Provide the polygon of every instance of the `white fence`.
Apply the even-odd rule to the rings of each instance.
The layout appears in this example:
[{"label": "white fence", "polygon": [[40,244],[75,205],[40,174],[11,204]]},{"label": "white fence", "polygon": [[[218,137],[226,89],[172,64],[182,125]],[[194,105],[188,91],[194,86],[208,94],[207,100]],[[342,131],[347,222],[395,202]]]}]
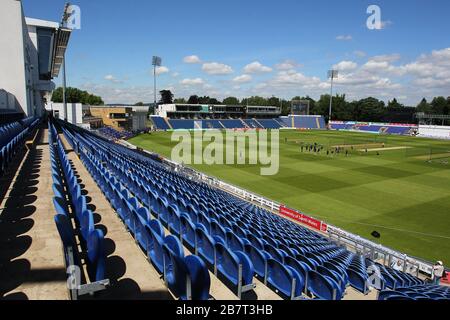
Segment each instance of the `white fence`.
[{"label": "white fence", "polygon": [[426,137],[440,139],[450,139],[450,126],[446,126],[426,125],[419,125],[418,135],[421,137]]}]

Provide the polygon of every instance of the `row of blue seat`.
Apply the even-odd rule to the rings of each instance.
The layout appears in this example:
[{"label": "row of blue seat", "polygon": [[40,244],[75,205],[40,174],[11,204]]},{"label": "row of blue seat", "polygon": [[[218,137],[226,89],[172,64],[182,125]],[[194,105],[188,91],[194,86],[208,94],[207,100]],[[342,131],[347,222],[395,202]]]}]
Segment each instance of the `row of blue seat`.
[{"label": "row of blue seat", "polygon": [[[135,181],[128,181],[128,177],[124,177],[116,168],[113,174],[125,183],[132,191],[142,199],[142,203],[146,203],[152,212],[156,212],[161,221],[168,226],[170,230],[176,234],[181,233],[187,245],[194,247],[201,256],[212,265],[216,265],[214,258],[217,254],[217,246],[224,245],[234,253],[238,251],[241,253],[249,254],[253,253],[253,259],[255,254],[259,249],[255,247],[250,247],[250,241],[248,239],[247,248],[245,248],[240,238],[236,236],[233,232],[228,232],[227,236],[223,235],[227,231],[222,231],[223,238],[218,235],[211,235],[211,226],[215,231],[220,230],[221,226],[214,221],[208,222],[209,218],[197,213],[193,214],[198,210],[194,209],[187,214],[181,215],[176,205],[168,206],[165,198],[161,197],[157,197],[152,200],[147,197],[135,187]],[[287,257],[289,254],[295,256],[297,252],[295,253],[284,244],[279,244],[273,241],[271,237],[266,237],[265,244],[265,251],[268,255],[268,259],[264,263],[267,267],[268,272],[265,275],[265,281],[284,293],[289,297],[293,297],[304,290],[305,279],[309,270],[302,269],[302,275],[297,274],[298,271],[288,266],[284,265],[283,257]],[[227,261],[234,261],[235,269],[235,276],[228,274],[228,279],[237,283],[238,268],[239,264],[245,265],[245,263],[239,263],[238,259],[228,258],[232,255],[227,255]],[[251,276],[247,280],[243,278],[242,286],[251,286]],[[262,242],[255,238],[249,237],[257,247]],[[233,228],[238,234],[240,226],[234,226],[230,226],[229,231]],[[285,250],[291,252],[284,254],[278,246],[284,247]],[[276,277],[273,275],[283,273],[285,277]],[[313,292],[315,287],[314,280],[310,285]],[[97,146],[93,149],[97,153],[101,146]],[[115,162],[110,159],[106,162],[111,165]],[[325,281],[330,280],[327,278],[322,278],[318,280]],[[179,226],[183,226],[182,232],[179,231]],[[278,234],[278,238],[282,241],[282,236]],[[338,289],[342,293],[342,285]],[[296,286],[298,291],[291,289]],[[340,298],[343,294],[335,295]],[[261,221],[263,226],[267,222]],[[231,268],[223,268],[224,271]],[[289,281],[282,281],[288,278]],[[175,217],[179,217],[178,222]],[[217,269],[221,269],[219,264]],[[304,257],[307,262],[308,258]]]},{"label": "row of blue seat", "polygon": [[0,177],[2,176],[8,167],[9,164],[17,152],[19,147],[23,144],[26,138],[34,129],[38,125],[40,121],[38,118],[30,117],[25,119],[5,125],[0,127]]},{"label": "row of blue seat", "polygon": [[[82,195],[80,185],[67,157],[62,144],[53,125],[49,122],[49,141],[51,161],[51,166],[53,182],[52,188],[54,193],[53,203],[56,211],[54,218],[64,249],[66,262],[66,266],[69,267],[74,263],[82,271],[82,255],[86,254],[86,263],[89,283],[97,282],[104,286],[110,282],[106,279],[106,258],[104,234],[101,230],[95,228],[93,212],[87,208],[86,197]],[[72,221],[74,220],[76,228],[74,229]]]},{"label": "row of blue seat", "polygon": [[[101,165],[91,154],[81,151],[80,158],[103,192],[137,242],[146,253],[158,272],[162,274],[167,285],[174,295],[181,299],[205,300],[209,298],[210,279],[208,270],[202,260],[195,255],[185,256],[180,240],[172,235],[164,236],[163,227],[158,220],[152,219],[148,210],[140,205],[135,198],[131,197],[127,189],[104,169]],[[74,138],[70,132],[65,131],[66,136],[72,145]]]},{"label": "row of blue seat", "polygon": [[360,124],[353,122],[332,122],[330,126],[332,130],[344,130],[363,131],[377,133],[391,134],[406,135],[411,135],[412,131],[417,129],[417,126],[413,125],[396,125],[398,126],[393,125],[373,124]]},{"label": "row of blue seat", "polygon": [[99,129],[96,132],[110,140],[125,139],[129,139],[133,137],[134,135],[133,133],[125,130],[121,131],[119,131],[113,128],[109,127],[103,127]]},{"label": "row of blue seat", "polygon": [[450,288],[441,286],[433,285],[418,285],[409,287],[399,288],[392,290],[387,289],[379,292],[377,299],[380,300],[450,300]]},{"label": "row of blue seat", "polygon": [[189,130],[202,128],[203,129],[278,129],[286,127],[288,128],[319,129],[325,128],[325,123],[323,117],[319,116],[315,117],[305,116],[292,116],[269,119],[200,119],[196,120],[192,119],[167,119],[157,116],[153,116],[152,120],[156,128],[160,130],[168,130],[172,128],[176,130],[183,129]]},{"label": "row of blue seat", "polygon": [[[109,143],[91,135],[84,130],[72,129],[75,140],[83,142],[86,153],[94,161],[98,161],[99,167],[127,188],[128,196],[137,200],[130,200],[143,206],[185,244],[195,251],[211,266],[217,266],[217,252],[224,247],[234,254],[239,252],[247,256],[252,265],[255,275],[262,278],[268,285],[273,287],[288,297],[295,298],[301,292],[324,299],[341,299],[348,284],[366,294],[369,288],[369,269],[377,269],[377,265],[371,261],[335,245],[322,236],[243,200],[199,182],[193,181],[171,170],[165,166],[124,147]],[[236,271],[240,266],[250,275],[251,268],[244,269],[246,264],[239,256],[226,255],[227,261],[236,267],[228,269]],[[403,272],[401,278],[410,279],[400,284],[406,286],[411,285],[420,280]],[[383,289],[388,280],[382,279],[382,284],[376,289]],[[238,273],[225,276],[233,281]],[[243,286],[251,284],[249,280],[241,283]],[[387,268],[384,273],[388,275],[392,272]]]}]

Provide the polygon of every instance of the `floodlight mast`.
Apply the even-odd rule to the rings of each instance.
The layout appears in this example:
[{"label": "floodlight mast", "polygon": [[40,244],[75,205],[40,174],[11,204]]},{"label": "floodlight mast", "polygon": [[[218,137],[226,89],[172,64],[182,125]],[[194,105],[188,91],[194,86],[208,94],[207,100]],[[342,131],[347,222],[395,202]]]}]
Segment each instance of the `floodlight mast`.
[{"label": "floodlight mast", "polygon": [[154,107],[156,107],[156,67],[162,66],[161,65],[162,60],[161,57],[155,56],[153,56],[152,61],[153,68],[154,74]]},{"label": "floodlight mast", "polygon": [[[62,58],[62,68],[63,73],[62,86],[63,104],[64,116],[64,120],[67,121],[68,119],[67,115],[68,111],[67,111],[66,90],[66,74],[65,55],[65,51]],[[60,25],[60,27],[63,27],[67,25],[67,22],[70,17],[70,13],[68,12],[70,5],[68,1],[65,5]]]},{"label": "floodlight mast", "polygon": [[337,70],[332,69],[328,71],[328,78],[332,79],[331,80],[330,98],[329,111],[329,116],[328,123],[330,123],[332,114],[332,107],[333,89],[333,80],[336,78],[338,78],[338,70]]}]

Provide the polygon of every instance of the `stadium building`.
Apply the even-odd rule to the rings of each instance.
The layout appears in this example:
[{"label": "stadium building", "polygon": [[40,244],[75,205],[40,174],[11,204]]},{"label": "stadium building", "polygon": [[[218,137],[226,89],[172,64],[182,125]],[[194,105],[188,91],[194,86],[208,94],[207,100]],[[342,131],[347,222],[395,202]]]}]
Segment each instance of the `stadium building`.
[{"label": "stadium building", "polygon": [[[115,142],[83,127],[83,114],[98,118],[112,126],[129,129],[135,125],[128,115],[145,112],[131,107],[95,107],[76,109],[74,117],[62,112],[48,116],[44,107],[44,96],[55,87],[50,80],[58,75],[70,33],[55,22],[24,18],[20,0],[1,0],[0,5],[0,88],[3,93],[0,136],[0,299],[127,299],[234,300],[239,299],[284,300],[446,300],[450,299],[450,287],[428,283],[426,276],[432,272],[430,263],[380,245],[269,199],[170,161],[160,155],[142,150],[123,141]],[[226,129],[247,128],[267,128],[324,129],[325,124],[322,116],[296,115],[280,117],[280,110],[274,107],[168,105],[161,107],[153,118],[155,125],[164,129],[211,127]],[[298,156],[291,151],[291,160]]]},{"label": "stadium building", "polygon": [[161,104],[155,110],[155,114],[151,117],[155,129],[159,130],[200,129],[275,129],[286,128],[309,129],[325,129],[325,122],[323,116],[311,115],[302,115],[292,114],[288,116],[281,116],[281,108],[273,106],[251,106],[229,105],[212,105],[190,104]]}]

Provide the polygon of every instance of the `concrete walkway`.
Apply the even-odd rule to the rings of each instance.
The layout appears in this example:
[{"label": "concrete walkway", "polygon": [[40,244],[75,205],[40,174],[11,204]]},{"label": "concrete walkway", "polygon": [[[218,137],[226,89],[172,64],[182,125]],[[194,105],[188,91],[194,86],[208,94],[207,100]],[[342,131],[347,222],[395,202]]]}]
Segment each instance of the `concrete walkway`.
[{"label": "concrete walkway", "polygon": [[[66,275],[61,241],[53,219],[55,213],[52,201],[52,186],[51,169],[47,129],[41,128],[38,133],[35,144],[22,158],[18,155],[14,161],[21,161],[17,173],[10,185],[0,206],[0,298],[7,299],[48,299],[67,299]],[[8,183],[2,180],[2,184]]]}]

